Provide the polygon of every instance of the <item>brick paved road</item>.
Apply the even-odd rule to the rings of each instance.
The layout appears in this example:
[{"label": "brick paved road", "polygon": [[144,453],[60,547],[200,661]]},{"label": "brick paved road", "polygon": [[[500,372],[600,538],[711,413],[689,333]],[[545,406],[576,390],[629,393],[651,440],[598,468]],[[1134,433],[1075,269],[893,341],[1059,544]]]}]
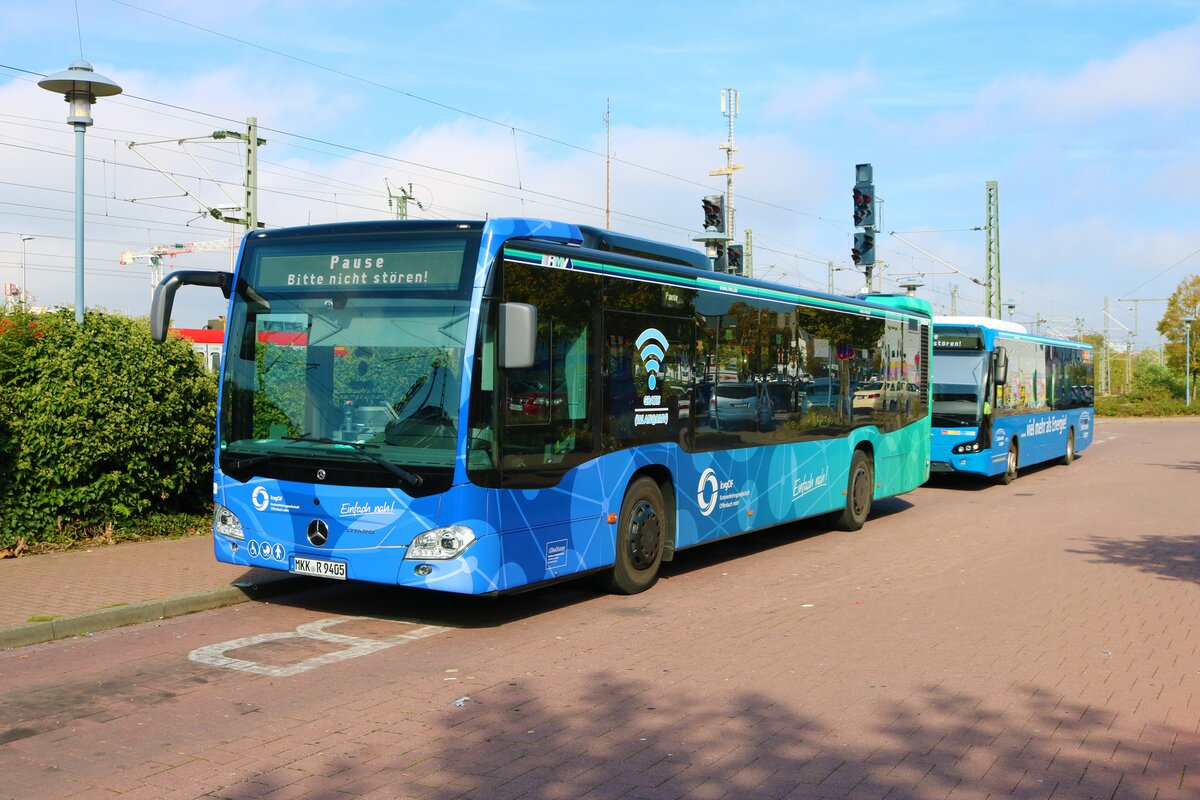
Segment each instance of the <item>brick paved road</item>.
[{"label": "brick paved road", "polygon": [[1096,444],[1074,466],[1028,470],[1013,486],[938,483],[886,504],[861,533],[846,534],[799,527],[682,554],[652,592],[634,597],[597,596],[578,584],[497,602],[340,585],[288,604],[252,604],[0,653],[0,797],[159,797],[692,798],[1200,798],[1200,640],[1194,626],[1200,607],[1200,546],[1195,523],[1200,472],[1200,425],[1102,423]]}]

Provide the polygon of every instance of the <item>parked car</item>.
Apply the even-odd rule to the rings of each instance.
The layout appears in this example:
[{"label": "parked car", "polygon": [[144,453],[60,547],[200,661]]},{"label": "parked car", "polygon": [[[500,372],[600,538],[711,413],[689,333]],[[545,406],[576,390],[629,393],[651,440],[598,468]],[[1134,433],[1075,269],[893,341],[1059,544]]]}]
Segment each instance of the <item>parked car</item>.
[{"label": "parked car", "polygon": [[712,386],[712,392],[709,399],[709,418],[710,424],[720,430],[744,430],[769,429],[772,425],[772,407],[770,399],[757,383],[719,382]]},{"label": "parked car", "polygon": [[827,379],[818,379],[814,383],[807,386],[804,391],[805,409],[823,409],[832,410],[838,407],[840,392],[840,383],[830,383]]},{"label": "parked car", "polygon": [[884,383],[879,381],[863,384],[853,395],[852,408],[856,411],[866,411],[875,412],[884,410]]},{"label": "parked car", "polygon": [[775,418],[785,420],[797,412],[802,412],[804,407],[800,386],[791,382],[768,382],[762,385],[769,401]]},{"label": "parked car", "polygon": [[524,415],[544,422],[550,420],[551,406],[562,406],[566,394],[565,387],[560,386],[552,391],[544,383],[537,381],[530,381],[510,385],[508,400],[508,409],[513,412],[518,412]]}]

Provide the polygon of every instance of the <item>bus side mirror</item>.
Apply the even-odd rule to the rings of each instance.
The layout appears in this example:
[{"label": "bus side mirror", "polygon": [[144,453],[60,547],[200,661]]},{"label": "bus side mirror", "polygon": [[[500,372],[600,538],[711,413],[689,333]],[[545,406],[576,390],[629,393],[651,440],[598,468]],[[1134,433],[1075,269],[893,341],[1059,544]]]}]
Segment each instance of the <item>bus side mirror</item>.
[{"label": "bus side mirror", "polygon": [[150,322],[152,339],[157,342],[163,342],[166,337],[175,293],[182,285],[200,285],[220,288],[226,298],[229,299],[232,277],[231,273],[201,270],[180,270],[168,274],[155,288],[151,303]]},{"label": "bus side mirror", "polygon": [[1008,361],[1005,347],[997,346],[993,355],[994,363],[993,373],[994,375],[994,383],[999,386],[1007,383],[1007,375]]},{"label": "bus side mirror", "polygon": [[501,343],[499,363],[500,368],[520,369],[532,367],[535,360],[535,351],[537,320],[537,308],[529,304],[508,302],[500,305],[499,322],[499,338]]}]

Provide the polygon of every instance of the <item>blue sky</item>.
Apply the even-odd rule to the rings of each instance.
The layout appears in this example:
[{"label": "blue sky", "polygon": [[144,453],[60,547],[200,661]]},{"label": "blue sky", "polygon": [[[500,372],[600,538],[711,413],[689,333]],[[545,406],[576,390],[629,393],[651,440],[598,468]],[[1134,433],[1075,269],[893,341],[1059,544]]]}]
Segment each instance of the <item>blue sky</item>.
[{"label": "blue sky", "polygon": [[[1003,299],[1015,304],[1015,320],[1066,333],[1100,329],[1105,296],[1119,323],[1135,325],[1126,297],[1163,298],[1200,265],[1195,225],[1184,211],[1195,203],[1200,105],[1200,5],[1182,2],[686,3],[461,2],[186,2],[139,0],[5,0],[0,40],[0,282],[20,282],[21,235],[26,235],[26,283],[41,305],[73,303],[73,144],[62,100],[35,86],[40,75],[60,71],[81,55],[125,91],[97,103],[87,138],[87,303],[142,315],[148,307],[149,277],[144,261],[121,267],[118,255],[157,244],[216,240],[236,231],[199,215],[199,206],[232,204],[241,172],[236,145],[191,139],[256,118],[262,128],[260,217],[272,226],[390,216],[386,186],[414,185],[413,216],[461,219],[520,214],[605,224],[605,107],[611,103],[611,227],[683,245],[700,232],[700,196],[725,188],[708,170],[723,165],[728,124],[719,107],[722,88],[738,89],[736,206],[738,235],[753,229],[755,271],[766,278],[824,290],[832,260],[836,292],[852,293],[863,284],[849,261],[854,164],[872,162],[882,210],[883,289],[909,278],[945,314],[956,287],[959,313],[981,313],[984,254],[985,183],[998,181]],[[222,312],[218,301],[192,289],[176,303],[176,322],[193,325]],[[1138,344],[1152,346],[1163,302],[1141,303]],[[228,256],[213,252],[177,255],[168,267],[220,268]]]}]

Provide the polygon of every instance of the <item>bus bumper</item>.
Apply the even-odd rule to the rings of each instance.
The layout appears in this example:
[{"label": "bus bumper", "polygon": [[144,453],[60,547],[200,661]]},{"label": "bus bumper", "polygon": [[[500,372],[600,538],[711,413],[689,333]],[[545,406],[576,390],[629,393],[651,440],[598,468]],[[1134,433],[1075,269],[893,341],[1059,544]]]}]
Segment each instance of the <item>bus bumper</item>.
[{"label": "bus bumper", "polygon": [[965,454],[953,454],[944,456],[944,460],[931,460],[930,469],[931,474],[942,474],[961,473],[988,476],[998,474],[1003,471],[1005,466],[1006,452],[997,454],[992,451],[984,451],[979,453]]}]

